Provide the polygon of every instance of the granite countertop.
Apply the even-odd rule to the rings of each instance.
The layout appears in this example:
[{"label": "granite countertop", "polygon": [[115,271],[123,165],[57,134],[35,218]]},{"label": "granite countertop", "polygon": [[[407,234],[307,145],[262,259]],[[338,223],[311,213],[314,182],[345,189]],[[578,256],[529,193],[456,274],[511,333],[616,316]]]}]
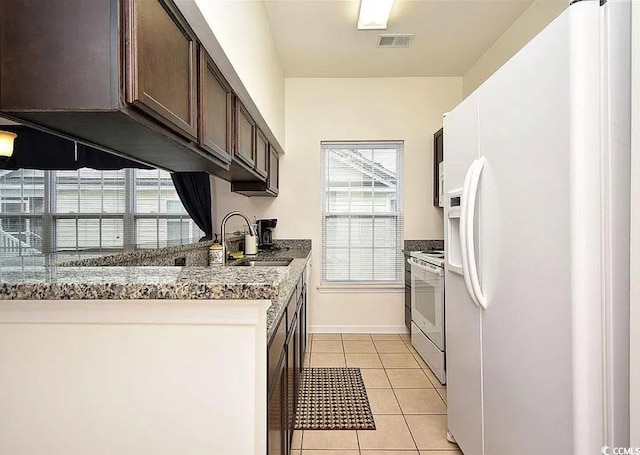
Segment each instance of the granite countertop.
[{"label": "granite countertop", "polygon": [[286,268],[290,269],[290,273],[281,283],[278,296],[272,300],[271,306],[267,309],[267,339],[270,338],[275,328],[275,324],[280,318],[294,290],[308,263],[310,256],[310,252],[308,257],[303,259],[296,259]]},{"label": "granite countertop", "polygon": [[37,300],[158,299],[188,300],[199,299],[234,299],[243,300],[270,299],[272,303],[267,312],[268,334],[279,317],[307,264],[311,253],[311,241],[295,240],[281,243],[279,250],[261,252],[253,258],[261,259],[294,258],[288,266],[234,267],[235,261],[224,267],[131,266],[43,267],[0,267],[0,300]]},{"label": "granite countertop", "polygon": [[[278,243],[279,248],[269,251],[261,251],[257,256],[247,256],[246,259],[276,259],[293,258],[293,261],[286,267],[257,267],[257,269],[267,269],[286,270],[288,273],[280,282],[277,295],[273,297],[269,297],[272,301],[270,306],[267,311],[267,337],[269,338],[273,331],[275,323],[279,320],[282,313],[295,289],[295,287],[308,264],[311,252],[311,240],[289,240],[279,242]],[[232,265],[242,260],[229,263]],[[255,267],[238,267],[252,269]]]},{"label": "granite countertop", "polygon": [[53,267],[26,268],[15,270],[3,269],[1,273],[0,299],[51,300],[137,299],[269,299],[277,296],[280,284],[287,274],[286,267],[167,267],[132,266],[120,267],[116,266],[94,267]]},{"label": "granite countertop", "polygon": [[406,255],[413,251],[426,251],[435,249],[440,250],[444,249],[444,241],[437,239],[433,239],[429,240],[404,240],[403,250],[401,251]]}]

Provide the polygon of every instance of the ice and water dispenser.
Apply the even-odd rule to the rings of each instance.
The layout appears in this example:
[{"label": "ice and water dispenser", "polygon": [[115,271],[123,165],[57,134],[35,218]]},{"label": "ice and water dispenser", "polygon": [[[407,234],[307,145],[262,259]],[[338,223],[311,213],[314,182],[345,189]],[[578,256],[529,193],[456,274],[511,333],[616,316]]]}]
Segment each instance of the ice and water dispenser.
[{"label": "ice and water dispenser", "polygon": [[453,191],[447,193],[447,237],[446,248],[447,266],[448,270],[456,273],[462,275],[463,271],[462,266],[462,256],[460,240],[460,230],[462,189]]}]

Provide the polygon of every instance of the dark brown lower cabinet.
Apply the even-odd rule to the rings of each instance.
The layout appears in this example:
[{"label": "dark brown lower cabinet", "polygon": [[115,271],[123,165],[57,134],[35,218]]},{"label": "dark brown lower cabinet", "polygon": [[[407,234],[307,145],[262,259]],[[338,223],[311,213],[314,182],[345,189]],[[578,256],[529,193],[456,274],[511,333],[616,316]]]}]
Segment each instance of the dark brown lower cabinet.
[{"label": "dark brown lower cabinet", "polygon": [[298,304],[298,326],[296,329],[296,337],[298,341],[297,351],[298,371],[301,371],[304,366],[304,354],[307,348],[306,344],[307,340],[307,306],[305,296],[306,289],[302,289],[302,295]]},{"label": "dark brown lower cabinet", "polygon": [[272,335],[267,348],[268,370],[267,387],[268,393],[267,416],[267,440],[268,455],[289,455],[291,451],[291,445],[294,429],[297,400],[301,372],[303,365],[307,335],[306,306],[306,283],[301,279],[291,297]]},{"label": "dark brown lower cabinet", "polygon": [[297,329],[298,345],[298,365],[300,372],[304,366],[304,360],[307,344],[307,302],[306,283],[305,283],[300,297],[300,301],[298,305],[298,325]]},{"label": "dark brown lower cabinet", "polygon": [[286,408],[287,412],[286,427],[286,434],[285,436],[287,448],[287,453],[291,453],[291,444],[294,430],[297,401],[298,382],[299,374],[297,360],[297,341],[295,335],[297,324],[297,318],[293,320],[287,345],[287,387]]},{"label": "dark brown lower cabinet", "polygon": [[286,359],[283,355],[276,370],[275,381],[268,399],[267,413],[268,411],[267,419],[268,443],[267,441],[268,455],[281,455],[286,454],[286,445],[284,427],[285,429],[285,416],[283,403],[286,395],[286,371],[285,367]]}]

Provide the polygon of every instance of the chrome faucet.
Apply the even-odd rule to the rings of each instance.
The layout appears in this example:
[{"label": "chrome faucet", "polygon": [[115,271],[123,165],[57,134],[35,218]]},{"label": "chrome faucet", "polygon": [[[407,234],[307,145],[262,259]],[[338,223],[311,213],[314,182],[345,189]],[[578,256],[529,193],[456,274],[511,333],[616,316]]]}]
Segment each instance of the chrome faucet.
[{"label": "chrome faucet", "polygon": [[226,230],[225,226],[228,219],[236,215],[242,217],[248,225],[250,235],[257,236],[248,218],[242,213],[238,211],[232,211],[227,214],[223,219],[221,225],[221,235],[222,245],[223,261],[223,265],[226,264],[227,256],[227,251],[226,242],[225,238]]}]

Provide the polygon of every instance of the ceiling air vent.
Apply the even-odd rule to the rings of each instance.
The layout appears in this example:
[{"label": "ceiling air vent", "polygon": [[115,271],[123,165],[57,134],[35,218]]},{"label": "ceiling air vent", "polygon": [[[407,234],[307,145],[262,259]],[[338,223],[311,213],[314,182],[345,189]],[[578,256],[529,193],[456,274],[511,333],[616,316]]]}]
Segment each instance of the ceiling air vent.
[{"label": "ceiling air vent", "polygon": [[377,47],[391,48],[404,47],[408,47],[412,42],[414,34],[380,34],[378,36]]}]

